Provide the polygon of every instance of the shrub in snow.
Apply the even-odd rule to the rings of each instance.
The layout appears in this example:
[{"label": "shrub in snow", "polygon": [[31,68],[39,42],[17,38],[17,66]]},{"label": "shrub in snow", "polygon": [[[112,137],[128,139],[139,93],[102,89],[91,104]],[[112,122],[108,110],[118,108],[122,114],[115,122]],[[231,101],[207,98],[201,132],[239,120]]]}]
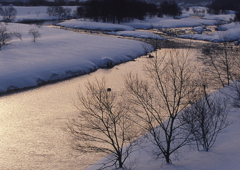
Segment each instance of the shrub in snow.
[{"label": "shrub in snow", "polygon": [[33,42],[35,42],[37,38],[40,38],[41,36],[41,35],[38,30],[39,29],[33,28],[31,28],[28,32],[29,35],[32,35],[33,39]]},{"label": "shrub in snow", "polygon": [[219,44],[205,45],[202,49],[202,53],[203,55],[198,57],[202,63],[206,66],[204,71],[209,75],[208,79],[211,80],[211,84],[215,87],[213,88],[218,88],[223,87],[230,84],[230,82],[240,78],[239,66],[240,62],[238,51],[236,48],[235,48],[230,44],[225,41],[228,37],[227,33],[222,35],[219,35],[222,40],[224,43],[223,44]]},{"label": "shrub in snow", "polygon": [[218,20],[213,24],[217,26],[217,27],[221,27],[222,24],[223,26],[223,22],[219,20]]},{"label": "shrub in snow", "polygon": [[0,27],[0,50],[1,50],[3,46],[7,44],[7,42],[9,42],[12,38],[12,33],[8,31],[7,27],[6,26],[1,24]]},{"label": "shrub in snow", "polygon": [[197,32],[198,34],[202,34],[203,30],[204,32],[204,27],[202,26],[198,26],[200,27],[196,27],[191,30],[193,30]]},{"label": "shrub in snow", "polygon": [[182,116],[182,124],[186,124],[186,130],[192,133],[192,139],[196,142],[198,150],[201,145],[203,149],[207,151],[213,146],[216,140],[219,133],[225,128],[229,125],[229,123],[227,119],[228,113],[226,109],[226,102],[222,97],[212,94],[212,96],[208,95],[207,95],[195,103],[191,106],[184,110],[184,113],[180,116]]},{"label": "shrub in snow", "polygon": [[106,58],[102,58],[100,63],[100,67],[103,68],[110,68],[114,67],[115,64],[113,60],[109,58],[105,57]]},{"label": "shrub in snow", "polygon": [[227,29],[221,26],[219,26],[214,29],[217,31],[226,31]]},{"label": "shrub in snow", "polygon": [[22,42],[22,35],[21,31],[17,29],[18,30],[13,31],[12,34],[16,37],[20,39]]},{"label": "shrub in snow", "polygon": [[10,6],[12,7],[0,7],[0,14],[3,18],[4,23],[5,22],[9,22],[13,21],[16,17],[17,11],[14,7]]}]

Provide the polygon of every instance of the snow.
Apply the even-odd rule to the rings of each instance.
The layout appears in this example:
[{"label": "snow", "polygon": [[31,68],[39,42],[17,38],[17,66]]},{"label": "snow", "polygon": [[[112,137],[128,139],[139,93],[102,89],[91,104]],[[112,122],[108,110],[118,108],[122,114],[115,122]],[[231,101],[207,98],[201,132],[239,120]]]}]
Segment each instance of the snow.
[{"label": "snow", "polygon": [[[28,7],[14,6],[14,7],[17,11],[16,19],[13,21],[15,22],[38,21],[50,20],[54,20],[58,19],[58,18],[54,16],[49,16],[47,13],[46,14],[48,6]],[[72,9],[72,13],[76,8],[76,6],[67,6],[63,8],[70,8]]]},{"label": "snow", "polygon": [[187,18],[175,19],[171,17],[157,18],[159,17],[152,17],[154,18],[149,18],[145,19],[145,21],[140,22],[126,23],[120,23],[122,24],[130,26],[136,29],[146,29],[163,27],[164,28],[170,28],[187,27],[191,27],[205,25],[215,25],[213,24],[217,21],[213,20],[208,20],[197,18]]},{"label": "snow", "polygon": [[221,14],[217,15],[209,14],[205,14],[206,15],[202,18],[204,19],[215,20],[230,21],[230,19],[234,19],[234,16],[236,15],[232,14]]},{"label": "snow", "polygon": [[166,40],[166,39],[158,35],[154,34],[150,32],[140,31],[119,31],[117,32],[106,32],[106,34],[114,35],[125,36],[133,37],[138,38],[148,38],[153,39]]},{"label": "snow", "polygon": [[191,27],[205,25],[214,25],[215,21],[216,20],[207,20],[196,18],[184,18],[182,19],[167,19],[160,21],[162,27],[172,28],[181,27]]},{"label": "snow", "polygon": [[[172,164],[166,164],[163,160],[159,159],[155,160],[151,158],[151,149],[159,149],[151,143],[152,142],[147,141],[140,146],[143,148],[131,154],[131,160],[136,160],[136,170],[154,170],[158,169],[171,170],[217,170],[224,170],[229,169],[234,170],[238,170],[240,166],[239,158],[240,156],[240,147],[239,143],[240,139],[239,131],[240,127],[240,108],[231,108],[228,119],[231,124],[223,131],[219,134],[215,143],[211,149],[207,152],[202,150],[198,151],[196,146],[185,146],[180,149],[172,160]],[[217,93],[222,92],[219,97],[227,97],[225,96],[220,96],[224,93],[231,94],[232,92],[226,87],[213,93]],[[86,170],[94,170],[98,168],[100,163],[106,158],[104,158],[98,162],[90,167],[86,168]]]},{"label": "snow", "polygon": [[[37,86],[42,83],[52,81],[59,80],[88,73],[102,67],[105,67],[129,61],[146,53],[142,47],[142,42],[102,36],[83,34],[47,27],[37,27],[23,24],[9,23],[6,27],[12,31],[20,31],[22,34],[23,42],[15,37],[8,46],[4,46],[0,52],[0,92],[21,88]],[[107,31],[115,31],[108,34],[144,38],[156,38],[163,39],[162,37],[143,31],[135,31],[135,29],[167,28],[192,27],[198,34],[179,35],[180,38],[184,38],[211,41],[215,42],[230,41],[240,42],[240,24],[232,23],[223,25],[219,27],[221,31],[217,31],[210,34],[202,34],[205,27],[202,25],[214,25],[217,20],[227,21],[235,15],[231,10],[228,14],[212,15],[205,13],[202,18],[194,18],[193,9],[207,9],[203,7],[191,7],[189,11],[184,11],[182,16],[176,19],[170,17],[158,18],[147,18],[143,21],[135,20],[130,23],[113,24],[109,23],[93,22],[80,20],[72,20],[59,23],[59,25],[66,27],[96,30]],[[203,170],[216,169],[221,170],[228,169],[235,170],[239,169],[240,165],[239,159],[240,155],[240,147],[239,143],[240,139],[239,131],[240,127],[240,109],[232,109],[230,113],[229,118],[235,122],[225,130],[225,132],[220,134],[214,146],[209,152],[197,151],[195,147],[190,149],[188,146],[181,148],[178,159],[174,159],[172,165],[166,165],[160,160],[152,160],[149,154],[149,149],[156,147],[149,143],[145,143],[145,148],[134,153],[131,157],[138,159],[137,170],[154,170],[162,168],[168,170],[185,170],[189,169]],[[15,7],[18,12],[15,22],[31,21],[54,20],[58,18],[50,16],[46,13],[47,7]],[[31,28],[37,28],[42,36],[34,43],[27,31]],[[91,170],[98,168],[98,163],[86,169]],[[73,11],[77,7],[70,7]]]},{"label": "snow", "polygon": [[198,34],[202,34],[203,30],[204,32],[204,27],[202,26],[197,26],[199,27],[194,27],[192,30],[196,31]]},{"label": "snow", "polygon": [[77,75],[85,74],[93,71],[101,67],[107,67],[111,62],[113,65],[129,61],[144,54],[145,52],[142,46],[142,42],[121,39],[109,37],[83,34],[53,28],[45,27],[37,28],[41,34],[41,38],[37,39],[35,43],[32,41],[32,37],[28,34],[28,30],[35,27],[34,26],[19,24],[11,24],[11,23],[6,26],[10,31],[19,30],[22,34],[23,41],[16,38],[11,41],[11,45],[4,46],[0,52],[0,91],[3,92],[14,89],[36,86],[42,83],[57,80],[63,79]]},{"label": "snow", "polygon": [[[138,37],[143,37],[147,38],[153,35],[148,35],[144,32],[136,32],[135,29],[142,29],[147,30],[153,28],[181,28],[192,27],[198,34],[181,35],[180,38],[194,39],[201,40],[217,42],[221,42],[223,40],[218,36],[222,34],[230,36],[226,41],[235,41],[240,39],[240,35],[239,26],[234,26],[233,27],[234,23],[228,24],[225,22],[223,26],[217,27],[218,31],[211,34],[201,34],[203,26],[214,25],[220,21],[229,21],[229,19],[234,17],[235,11],[229,11],[229,13],[225,14],[216,15],[212,14],[207,14],[207,7],[192,6],[189,11],[183,10],[183,14],[177,19],[171,17],[167,17],[159,18],[158,17],[148,18],[142,21],[138,20],[137,19],[129,23],[124,23],[116,24],[108,23],[94,22],[87,20],[83,19],[71,20],[59,23],[59,26],[74,28],[86,29],[90,30],[109,31],[127,31],[129,32],[124,32],[110,33],[112,34],[125,36]],[[14,22],[34,21],[55,20],[57,19],[57,17],[49,16],[46,12],[48,7],[22,7],[14,6],[17,10],[17,14],[16,18]],[[195,10],[205,10],[204,14],[201,12],[196,14],[192,11]],[[72,9],[73,12],[76,8],[76,6],[71,7],[67,7]]]},{"label": "snow", "polygon": [[62,22],[56,25],[60,26],[72,28],[85,29],[92,30],[109,31],[125,31],[123,30],[131,31],[135,30],[135,29],[129,26],[122,25],[118,24],[105,23],[97,22],[83,21],[80,19],[76,19],[78,20],[73,20]]},{"label": "snow", "polygon": [[[235,12],[236,11],[231,11],[231,10],[226,14],[218,14],[220,15],[212,14],[208,14],[207,11],[208,8],[199,6],[192,6],[194,7],[189,7],[189,11],[183,10],[182,13],[181,17],[185,17],[186,18],[192,16],[198,16],[203,18],[201,19],[214,20],[229,21],[231,17],[233,20]],[[194,9],[198,11],[206,10],[203,12],[205,13],[199,12],[201,13],[196,13],[196,15],[193,11]]]},{"label": "snow", "polygon": [[235,41],[239,39],[240,39],[240,24],[238,23],[232,23],[228,24],[222,25],[220,30],[222,30],[223,31],[219,31],[213,32],[213,33],[209,35],[205,34],[192,34],[180,35],[177,37],[191,39],[202,40],[216,42],[231,41],[229,42]]}]

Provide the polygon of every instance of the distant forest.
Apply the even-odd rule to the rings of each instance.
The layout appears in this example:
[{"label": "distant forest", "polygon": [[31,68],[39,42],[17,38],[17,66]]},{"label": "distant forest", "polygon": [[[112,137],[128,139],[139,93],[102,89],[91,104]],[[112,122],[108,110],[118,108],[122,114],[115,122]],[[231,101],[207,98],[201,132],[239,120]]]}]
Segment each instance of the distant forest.
[{"label": "distant forest", "polygon": [[239,11],[240,9],[240,0],[213,0],[210,6],[208,7],[211,9],[218,10],[216,11],[225,10],[232,10]]},{"label": "distant forest", "polygon": [[[89,0],[14,0],[0,0],[0,4],[5,5],[14,4],[12,5],[21,6],[56,6],[54,5],[63,6],[77,6],[82,4],[82,2],[87,1]],[[212,2],[212,0],[175,0],[176,3],[182,2],[186,3],[195,4],[203,2]],[[151,3],[160,3],[166,0],[141,0],[142,1],[148,2]],[[167,0],[168,1],[170,2],[172,0]],[[116,0],[112,0],[114,1]]]},{"label": "distant forest", "polygon": [[[175,2],[180,3],[182,2],[192,4],[197,4],[205,2],[211,3],[213,1],[211,0],[175,0]],[[167,1],[165,0],[148,0],[149,2],[160,3],[164,1]]]},{"label": "distant forest", "polygon": [[143,20],[146,16],[150,17],[158,15],[160,17],[165,16],[163,15],[170,16],[174,16],[172,17],[178,16],[182,14],[181,9],[177,3],[173,1],[164,1],[158,5],[154,3],[147,2],[142,0],[89,0],[83,3],[82,4],[82,5],[77,8],[77,14],[79,18],[88,18],[98,22],[99,21],[116,23],[125,22],[129,22],[135,19]]}]

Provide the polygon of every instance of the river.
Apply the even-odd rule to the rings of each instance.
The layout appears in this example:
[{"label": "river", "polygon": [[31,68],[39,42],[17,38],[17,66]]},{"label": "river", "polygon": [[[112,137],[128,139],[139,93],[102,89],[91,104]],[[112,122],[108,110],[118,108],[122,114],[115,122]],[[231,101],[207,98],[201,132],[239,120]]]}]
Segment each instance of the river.
[{"label": "river", "polygon": [[29,90],[0,97],[0,170],[28,170],[33,169],[56,170],[65,170],[69,169],[74,170],[76,169],[81,170],[101,159],[102,155],[90,154],[85,154],[79,153],[71,148],[71,144],[70,135],[68,131],[67,125],[70,119],[74,117],[78,111],[75,106],[78,102],[77,90],[83,89],[88,80],[92,81],[96,78],[106,77],[109,85],[113,91],[117,91],[124,86],[122,76],[130,72],[137,72],[141,74],[143,65],[150,59],[144,56],[133,61],[132,61],[118,65],[111,69],[100,69],[90,74],[53,84],[47,85]]},{"label": "river", "polygon": [[67,124],[71,118],[73,118],[76,112],[78,111],[74,105],[78,103],[77,92],[79,89],[83,89],[87,80],[94,81],[95,78],[100,78],[104,76],[108,81],[111,88],[116,91],[123,87],[123,81],[121,77],[128,72],[133,71],[141,72],[143,64],[149,59],[146,57],[142,57],[133,61],[116,66],[111,69],[101,69],[93,73],[69,80],[44,86],[34,89],[9,95],[4,96],[0,98],[0,147],[0,170],[7,170],[24,169],[28,170],[32,169],[57,170],[76,169],[80,170],[95,162],[101,158],[99,155],[83,154],[74,151],[70,146],[70,136],[67,130]]}]

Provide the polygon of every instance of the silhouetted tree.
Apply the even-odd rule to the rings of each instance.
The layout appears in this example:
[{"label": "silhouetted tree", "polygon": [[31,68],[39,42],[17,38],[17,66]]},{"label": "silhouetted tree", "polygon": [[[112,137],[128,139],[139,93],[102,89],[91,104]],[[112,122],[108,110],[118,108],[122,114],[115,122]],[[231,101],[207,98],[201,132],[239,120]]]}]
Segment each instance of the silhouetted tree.
[{"label": "silhouetted tree", "polygon": [[126,168],[126,161],[134,150],[136,150],[136,146],[138,146],[140,140],[134,140],[140,135],[137,129],[138,129],[132,122],[129,110],[131,108],[129,104],[121,97],[120,93],[108,89],[105,79],[100,80],[96,80],[93,82],[88,82],[86,85],[86,93],[79,92],[79,102],[77,106],[79,110],[77,117],[70,122],[69,127],[70,131],[73,136],[73,148],[83,153],[102,153],[109,154],[108,159],[103,164],[102,168],[115,165],[116,168]]},{"label": "silhouetted tree", "polygon": [[5,22],[9,22],[13,21],[16,17],[17,11],[14,7],[0,7],[0,15],[2,15],[4,23]]},{"label": "silhouetted tree", "polygon": [[0,51],[5,44],[6,46],[8,41],[9,42],[12,38],[12,33],[8,30],[6,26],[2,24],[0,24]]},{"label": "silhouetted tree", "polygon": [[191,104],[195,99],[196,93],[198,89],[198,85],[194,70],[195,69],[191,63],[189,50],[166,49],[158,52],[149,62],[145,67],[145,76],[141,76],[131,74],[127,76],[125,82],[128,93],[129,91],[128,98],[130,103],[132,103],[136,110],[132,113],[137,117],[133,120],[144,130],[147,131],[146,136],[157,148],[153,151],[153,155],[157,158],[164,158],[167,163],[171,163],[172,154],[177,152],[176,151],[189,142],[188,138],[191,133],[187,132],[183,129],[184,125],[179,120],[181,113],[179,113]]},{"label": "silhouetted tree", "polygon": [[39,31],[37,31],[39,30],[35,28],[31,28],[28,32],[29,35],[32,35],[33,39],[33,42],[36,42],[36,39],[41,37],[41,35]]},{"label": "silhouetted tree", "polygon": [[223,97],[218,94],[214,93],[207,95],[195,103],[191,106],[184,110],[184,113],[181,115],[182,119],[182,124],[186,124],[186,130],[193,134],[193,140],[196,142],[198,150],[201,145],[203,149],[207,151],[213,146],[216,140],[219,133],[225,128],[229,125],[229,121],[227,119],[228,114],[226,101]]},{"label": "silhouetted tree", "polygon": [[231,44],[226,42],[227,34],[226,37],[225,38],[223,34],[221,37],[223,41],[226,41],[224,43],[220,44],[205,45],[202,49],[202,53],[203,55],[198,57],[206,67],[205,68],[205,72],[207,72],[209,76],[209,78],[214,86],[214,88],[220,88],[230,84],[230,82],[236,80],[240,78],[240,73],[239,68],[236,61],[237,61],[239,55],[237,49],[233,48]]}]

